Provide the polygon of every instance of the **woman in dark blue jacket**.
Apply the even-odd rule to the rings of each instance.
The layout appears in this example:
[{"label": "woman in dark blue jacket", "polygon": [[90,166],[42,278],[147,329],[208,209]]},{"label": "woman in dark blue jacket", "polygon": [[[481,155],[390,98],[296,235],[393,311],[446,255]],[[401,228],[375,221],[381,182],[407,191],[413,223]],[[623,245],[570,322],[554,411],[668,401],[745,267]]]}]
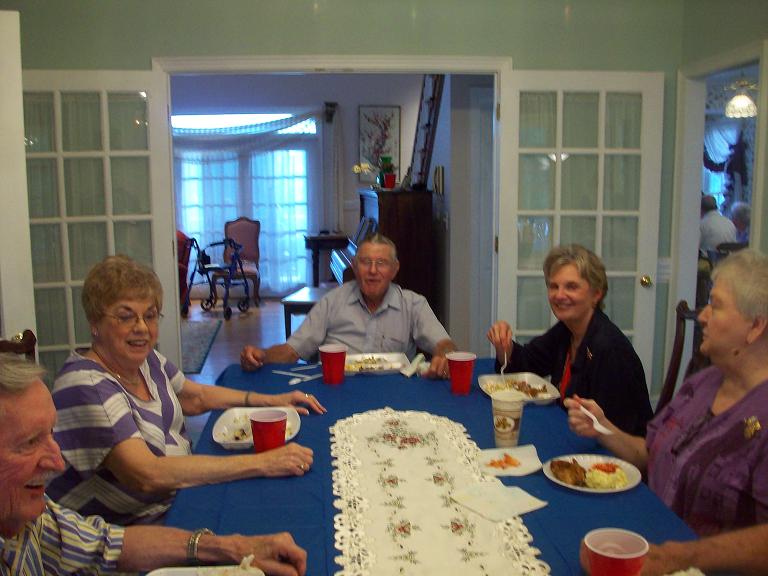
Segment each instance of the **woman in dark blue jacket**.
[{"label": "woman in dark blue jacket", "polygon": [[597,401],[613,424],[630,434],[645,435],[646,424],[652,414],[642,363],[624,333],[602,312],[603,302],[608,286],[604,264],[594,253],[579,245],[567,245],[551,249],[543,266],[550,307],[559,322],[544,334],[523,345],[513,342],[511,325],[504,321],[497,321],[488,332],[487,337],[496,349],[496,372],[507,357],[507,372],[531,372],[544,376],[551,376],[551,383],[560,390],[561,399],[575,395]]}]

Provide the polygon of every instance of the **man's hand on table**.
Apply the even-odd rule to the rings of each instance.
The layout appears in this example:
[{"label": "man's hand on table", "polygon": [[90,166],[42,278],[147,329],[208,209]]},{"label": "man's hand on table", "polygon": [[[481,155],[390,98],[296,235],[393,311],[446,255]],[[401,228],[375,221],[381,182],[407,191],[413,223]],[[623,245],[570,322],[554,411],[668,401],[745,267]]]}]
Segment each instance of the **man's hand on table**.
[{"label": "man's hand on table", "polygon": [[684,543],[671,541],[660,545],[649,544],[649,551],[646,557],[641,574],[643,576],[661,576],[683,570],[687,570],[695,561],[687,551],[687,547]]},{"label": "man's hand on table", "polygon": [[449,366],[448,361],[443,355],[437,356],[438,355],[432,357],[429,367],[423,375],[424,377],[432,379],[447,379],[449,376]]},{"label": "man's hand on table", "polygon": [[226,542],[225,546],[232,549],[230,553],[234,563],[238,563],[243,558],[253,554],[252,566],[256,566],[270,576],[304,576],[306,572],[307,555],[306,551],[297,545],[289,533],[284,532],[278,534],[263,536],[245,536],[237,534],[220,538]]},{"label": "man's hand on table", "polygon": [[240,357],[240,363],[243,370],[252,371],[261,367],[265,363],[266,355],[265,351],[250,345],[246,345],[241,352]]},{"label": "man's hand on table", "polygon": [[292,406],[296,408],[297,412],[303,415],[307,415],[310,411],[321,414],[326,413],[327,409],[319,403],[316,397],[312,394],[308,394],[298,390],[287,393],[271,396],[273,406]]},{"label": "man's hand on table", "polygon": [[313,451],[309,448],[300,445],[295,443],[290,443],[284,446],[260,453],[254,456],[258,461],[258,476],[267,477],[302,476],[310,470],[313,463]]}]

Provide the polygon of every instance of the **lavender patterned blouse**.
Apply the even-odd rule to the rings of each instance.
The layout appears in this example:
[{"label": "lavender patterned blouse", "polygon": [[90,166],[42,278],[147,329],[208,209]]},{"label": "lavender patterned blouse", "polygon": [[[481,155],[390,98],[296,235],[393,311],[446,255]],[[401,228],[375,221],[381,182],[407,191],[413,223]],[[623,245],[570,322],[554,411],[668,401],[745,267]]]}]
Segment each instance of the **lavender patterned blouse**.
[{"label": "lavender patterned blouse", "polygon": [[177,395],[183,388],[185,377],[175,366],[159,353],[153,350],[140,368],[150,392],[150,399],[145,401],[126,391],[116,378],[95,362],[77,353],[69,357],[56,378],[53,394],[58,420],[54,433],[67,465],[65,471],[51,482],[46,491],[55,501],[84,515],[97,515],[120,525],[157,522],[171,504],[174,493],[154,494],[141,493],[122,484],[104,465],[104,459],[116,445],[130,438],[142,439],[155,456],[183,456],[191,453],[191,445],[185,429],[184,416]]},{"label": "lavender patterned blouse", "polygon": [[649,423],[646,441],[649,453],[648,470],[649,486],[662,500],[701,536],[717,533],[768,521],[768,382],[763,382],[732,407],[716,416],[712,414],[711,407],[724,375],[717,367],[711,367],[694,375],[685,382],[671,403]]}]

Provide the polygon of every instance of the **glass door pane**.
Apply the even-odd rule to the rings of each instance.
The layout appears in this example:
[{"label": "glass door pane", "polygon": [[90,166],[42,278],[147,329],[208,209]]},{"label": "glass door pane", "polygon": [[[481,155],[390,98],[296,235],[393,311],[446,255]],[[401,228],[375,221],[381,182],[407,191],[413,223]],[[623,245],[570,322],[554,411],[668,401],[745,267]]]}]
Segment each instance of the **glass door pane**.
[{"label": "glass door pane", "polygon": [[[655,276],[658,253],[658,221],[663,75],[653,74],[521,71],[515,74],[516,98],[511,99],[519,130],[510,160],[516,164],[515,196],[501,204],[512,212],[500,216],[499,269],[499,318],[510,321],[521,341],[543,333],[554,319],[547,304],[541,263],[552,246],[578,243],[597,253],[605,263],[609,280],[606,312],[633,340],[650,378],[653,349],[655,289],[639,287],[641,275]],[[505,303],[503,293],[516,296]]]},{"label": "glass door pane", "polygon": [[[154,265],[148,137],[147,92],[94,90],[86,91],[54,90],[49,92],[32,91],[25,93],[25,132],[27,143],[28,190],[35,302],[40,358],[53,373],[76,346],[88,345],[91,331],[79,302],[83,280],[92,266],[109,254],[125,253],[150,266]],[[60,143],[55,136],[55,126],[62,126]]]}]

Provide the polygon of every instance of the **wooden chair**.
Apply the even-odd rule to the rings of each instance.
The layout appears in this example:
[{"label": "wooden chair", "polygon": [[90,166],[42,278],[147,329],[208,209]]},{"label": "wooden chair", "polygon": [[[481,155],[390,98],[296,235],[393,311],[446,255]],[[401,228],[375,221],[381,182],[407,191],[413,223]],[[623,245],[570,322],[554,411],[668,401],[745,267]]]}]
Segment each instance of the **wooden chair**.
[{"label": "wooden chair", "polygon": [[31,361],[35,361],[36,337],[32,331],[28,329],[22,333],[18,333],[7,340],[0,340],[0,353],[8,353],[23,354]]},{"label": "wooden chair", "polygon": [[[260,288],[260,277],[259,264],[260,252],[259,247],[260,221],[244,217],[240,217],[233,221],[226,221],[225,226],[225,237],[232,240],[241,246],[239,253],[243,266],[243,275],[238,274],[234,277],[246,283],[249,279],[253,285],[253,301],[255,306],[259,306],[260,302],[259,292]],[[223,255],[225,263],[230,264],[232,248],[227,246]],[[216,272],[213,277],[220,276],[224,273]]]},{"label": "wooden chair", "polygon": [[180,301],[182,308],[182,315],[186,317],[186,312],[183,307],[187,299],[188,286],[189,264],[192,244],[190,239],[183,231],[176,230],[177,247],[178,275],[179,279]]},{"label": "wooden chair", "polygon": [[[672,351],[663,386],[655,411],[657,413],[673,399],[681,363],[686,330],[686,322],[691,321],[695,324],[698,314],[697,310],[691,310],[684,299],[677,303],[676,312],[675,334]],[[709,361],[698,352],[698,342],[694,341],[694,349],[693,356],[686,369],[685,377],[709,365]]]}]

